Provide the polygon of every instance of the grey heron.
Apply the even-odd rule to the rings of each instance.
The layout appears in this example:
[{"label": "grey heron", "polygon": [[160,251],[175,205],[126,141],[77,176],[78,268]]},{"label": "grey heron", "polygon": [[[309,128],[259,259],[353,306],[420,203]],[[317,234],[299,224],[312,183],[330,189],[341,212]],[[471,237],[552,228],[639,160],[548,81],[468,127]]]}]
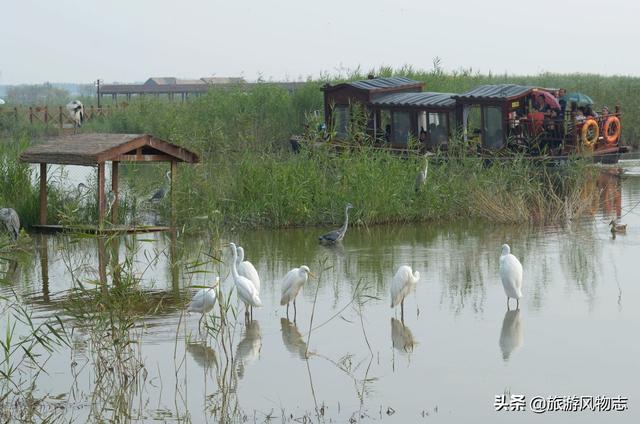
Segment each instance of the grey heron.
[{"label": "grey heron", "polygon": [[14,242],[17,241],[20,229],[20,221],[19,217],[17,213],[14,209],[10,208],[0,208],[0,220],[4,225],[11,238]]},{"label": "grey heron", "polygon": [[[251,281],[258,295],[260,295],[261,281],[256,269],[252,263],[248,261],[244,261],[244,250],[241,246],[237,246],[238,257],[237,264],[238,273]],[[251,315],[253,311],[253,307],[251,307]]]},{"label": "grey heron", "polygon": [[281,296],[280,305],[287,305],[287,317],[288,319],[289,303],[293,301],[294,309],[294,323],[296,320],[296,316],[297,312],[295,300],[300,290],[310,276],[313,277],[314,275],[306,265],[303,265],[298,268],[291,269],[285,276],[282,282],[281,289]]},{"label": "grey heron", "polygon": [[165,178],[167,181],[167,183],[156,190],[149,200],[151,202],[155,202],[153,203],[159,202],[165,197],[168,190],[169,185],[171,182],[171,173],[172,172],[168,171],[165,174]]},{"label": "grey heron", "polygon": [[424,185],[426,181],[429,163],[427,154],[426,156],[425,154],[425,166],[423,170],[420,170],[416,176],[415,187],[415,191],[418,192],[421,190]]},{"label": "grey heron", "polygon": [[508,244],[504,244],[501,252],[499,270],[504,290],[507,297],[507,310],[509,310],[509,301],[511,297],[517,300],[516,310],[519,308],[519,300],[522,296],[523,267],[518,259],[514,255],[510,253],[510,248]]},{"label": "grey heron", "polygon": [[401,308],[401,321],[404,322],[403,315],[403,306],[405,297],[408,295],[415,286],[420,277],[419,271],[413,272],[410,266],[406,265],[402,265],[397,270],[392,280],[390,287],[391,302],[390,305],[392,308],[400,304]]},{"label": "grey heron", "polygon": [[347,203],[345,210],[345,219],[344,223],[342,227],[336,230],[330,232],[319,237],[319,242],[322,244],[334,244],[337,242],[341,241],[344,237],[346,233],[348,225],[349,214],[349,209],[353,208],[353,205],[351,203]]},{"label": "grey heron", "polygon": [[239,274],[237,268],[237,263],[238,255],[235,243],[228,243],[232,251],[233,258],[231,268],[232,273],[238,295],[245,305],[246,306],[245,317],[249,318],[249,307],[260,307],[262,304],[260,297],[253,284],[249,279]]}]

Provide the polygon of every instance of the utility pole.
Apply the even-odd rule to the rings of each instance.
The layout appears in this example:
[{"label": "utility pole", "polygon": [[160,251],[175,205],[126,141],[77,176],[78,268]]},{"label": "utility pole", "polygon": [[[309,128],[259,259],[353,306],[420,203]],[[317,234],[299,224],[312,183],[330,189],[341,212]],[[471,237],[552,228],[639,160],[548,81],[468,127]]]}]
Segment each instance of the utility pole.
[{"label": "utility pole", "polygon": [[101,97],[100,92],[100,88],[101,80],[99,79],[96,80],[97,90],[97,100],[98,108],[100,108],[100,99]]}]

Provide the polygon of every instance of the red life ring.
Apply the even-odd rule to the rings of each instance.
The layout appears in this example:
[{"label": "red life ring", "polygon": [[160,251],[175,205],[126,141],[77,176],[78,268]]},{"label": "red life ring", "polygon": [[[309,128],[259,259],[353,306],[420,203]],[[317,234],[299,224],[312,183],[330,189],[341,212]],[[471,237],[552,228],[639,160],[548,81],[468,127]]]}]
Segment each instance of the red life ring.
[{"label": "red life ring", "polygon": [[[615,144],[618,140],[620,136],[621,132],[621,124],[619,118],[615,116],[610,116],[606,121],[604,125],[603,132],[603,136],[607,144]],[[613,126],[613,132],[610,134],[611,126]]]}]

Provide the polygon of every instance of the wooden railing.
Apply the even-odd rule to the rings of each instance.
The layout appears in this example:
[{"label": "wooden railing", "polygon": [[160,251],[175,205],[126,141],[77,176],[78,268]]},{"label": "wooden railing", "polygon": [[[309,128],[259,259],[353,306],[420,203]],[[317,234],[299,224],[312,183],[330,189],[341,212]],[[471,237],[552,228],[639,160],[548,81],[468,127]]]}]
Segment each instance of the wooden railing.
[{"label": "wooden railing", "polygon": [[[16,122],[27,123],[33,125],[41,125],[58,127],[62,131],[65,129],[74,127],[75,122],[68,111],[64,106],[51,107],[45,106],[13,107],[8,107],[2,104],[0,111],[3,115],[11,115]],[[84,107],[84,123],[100,117],[106,117],[110,116],[115,112],[126,108],[126,105],[96,107],[92,105]]]}]

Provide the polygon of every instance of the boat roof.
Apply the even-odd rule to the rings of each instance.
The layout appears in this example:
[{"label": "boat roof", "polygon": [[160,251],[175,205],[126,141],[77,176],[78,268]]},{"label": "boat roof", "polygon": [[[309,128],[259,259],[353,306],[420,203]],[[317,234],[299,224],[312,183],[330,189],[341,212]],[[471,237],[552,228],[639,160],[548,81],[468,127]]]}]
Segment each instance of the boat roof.
[{"label": "boat roof", "polygon": [[396,77],[381,77],[347,82],[334,85],[333,86],[328,84],[322,88],[326,91],[331,91],[347,87],[352,87],[357,89],[371,92],[376,91],[383,91],[391,89],[402,89],[414,87],[421,90],[424,83],[404,77],[398,76]]},{"label": "boat roof", "polygon": [[453,109],[457,103],[453,97],[457,94],[451,93],[427,92],[418,92],[416,93],[395,93],[383,94],[375,97],[371,102],[372,105],[388,107],[402,107],[425,108],[442,108]]},{"label": "boat roof", "polygon": [[507,100],[522,97],[539,88],[534,86],[530,86],[511,84],[497,84],[495,85],[483,85],[476,87],[471,90],[464,93],[452,96],[456,100],[464,101],[499,100]]}]

